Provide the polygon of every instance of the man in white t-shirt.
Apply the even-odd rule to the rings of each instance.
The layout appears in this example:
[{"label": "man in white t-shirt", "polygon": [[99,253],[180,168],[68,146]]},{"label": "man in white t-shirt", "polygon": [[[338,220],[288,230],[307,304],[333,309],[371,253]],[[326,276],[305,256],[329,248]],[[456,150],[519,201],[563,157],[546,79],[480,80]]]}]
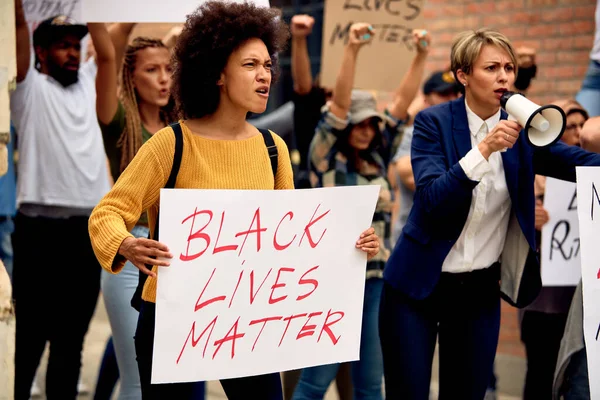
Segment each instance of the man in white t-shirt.
[{"label": "man in white t-shirt", "polygon": [[50,342],[46,386],[47,399],[75,400],[84,338],[95,309],[100,287],[100,267],[91,248],[87,226],[88,218],[93,208],[110,188],[102,138],[95,110],[95,86],[96,64],[94,58],[81,64],[81,40],[87,33],[87,27],[76,23],[64,16],[57,16],[42,22],[33,33],[33,57],[27,25],[20,0],[15,0],[17,47],[17,88],[11,95],[11,117],[16,129],[19,155],[17,170],[17,212],[14,237],[14,292],[16,319],[15,400],[28,400],[32,383],[46,344]]}]

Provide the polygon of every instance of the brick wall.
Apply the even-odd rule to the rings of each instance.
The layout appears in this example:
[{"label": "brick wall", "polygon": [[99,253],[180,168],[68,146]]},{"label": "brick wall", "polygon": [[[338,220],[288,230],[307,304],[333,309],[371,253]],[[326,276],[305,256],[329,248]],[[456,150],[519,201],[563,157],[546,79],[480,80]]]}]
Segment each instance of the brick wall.
[{"label": "brick wall", "polygon": [[532,99],[541,103],[550,102],[557,98],[572,96],[578,91],[586,69],[593,40],[595,26],[594,17],[596,0],[482,0],[478,1],[460,0],[451,1],[443,0],[426,0],[424,15],[429,22],[426,28],[432,32],[434,42],[428,70],[443,68],[449,64],[450,45],[455,34],[463,30],[487,27],[496,29],[508,36],[514,45],[531,47],[537,50],[538,73],[528,94]]}]

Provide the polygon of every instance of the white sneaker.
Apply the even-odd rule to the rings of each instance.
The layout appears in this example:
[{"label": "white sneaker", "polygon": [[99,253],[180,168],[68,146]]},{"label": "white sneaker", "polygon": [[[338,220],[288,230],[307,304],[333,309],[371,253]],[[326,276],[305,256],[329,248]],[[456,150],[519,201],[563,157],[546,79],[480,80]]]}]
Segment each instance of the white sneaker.
[{"label": "white sneaker", "polygon": [[[33,381],[30,393],[31,398],[41,397],[42,395],[43,394],[38,382],[37,376],[36,376]],[[89,394],[90,390],[88,386],[83,382],[81,378],[80,377],[78,384],[77,391],[78,389],[78,394]]]},{"label": "white sneaker", "polygon": [[495,390],[488,388],[485,395],[484,400],[497,400],[497,395]]},{"label": "white sneaker", "polygon": [[90,389],[89,388],[83,381],[80,376],[77,389],[78,390],[78,394],[88,394],[90,393]]},{"label": "white sneaker", "polygon": [[33,381],[30,393],[30,396],[33,398],[42,396],[42,391],[39,385],[37,376],[35,376]]}]

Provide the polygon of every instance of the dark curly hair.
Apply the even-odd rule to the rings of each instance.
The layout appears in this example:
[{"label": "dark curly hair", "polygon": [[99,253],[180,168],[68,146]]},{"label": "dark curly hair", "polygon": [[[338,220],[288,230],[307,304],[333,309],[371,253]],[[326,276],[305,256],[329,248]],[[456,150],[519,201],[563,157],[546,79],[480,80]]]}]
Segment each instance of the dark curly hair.
[{"label": "dark curly hair", "polygon": [[188,16],[181,34],[176,44],[173,56],[174,67],[172,93],[176,101],[180,116],[185,119],[198,118],[214,113],[220,101],[220,92],[217,83],[231,53],[250,39],[257,38],[264,42],[273,61],[272,80],[276,80],[278,69],[275,64],[277,60],[276,53],[283,51],[289,38],[289,29],[281,17],[281,12],[276,9],[257,6],[251,3],[238,3],[219,1],[208,1]]}]

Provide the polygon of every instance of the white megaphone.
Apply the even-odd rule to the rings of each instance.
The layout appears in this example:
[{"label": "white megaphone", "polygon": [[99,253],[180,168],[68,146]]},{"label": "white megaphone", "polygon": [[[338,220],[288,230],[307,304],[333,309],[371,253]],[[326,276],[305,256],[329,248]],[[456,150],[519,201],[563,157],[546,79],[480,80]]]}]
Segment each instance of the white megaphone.
[{"label": "white megaphone", "polygon": [[538,147],[545,147],[556,143],[561,137],[565,130],[566,124],[566,116],[563,110],[559,107],[555,105],[550,105],[540,106],[532,102],[520,93],[506,91],[502,96],[500,100],[501,106],[509,115],[510,119],[517,121],[524,129],[527,141],[533,146]]}]

